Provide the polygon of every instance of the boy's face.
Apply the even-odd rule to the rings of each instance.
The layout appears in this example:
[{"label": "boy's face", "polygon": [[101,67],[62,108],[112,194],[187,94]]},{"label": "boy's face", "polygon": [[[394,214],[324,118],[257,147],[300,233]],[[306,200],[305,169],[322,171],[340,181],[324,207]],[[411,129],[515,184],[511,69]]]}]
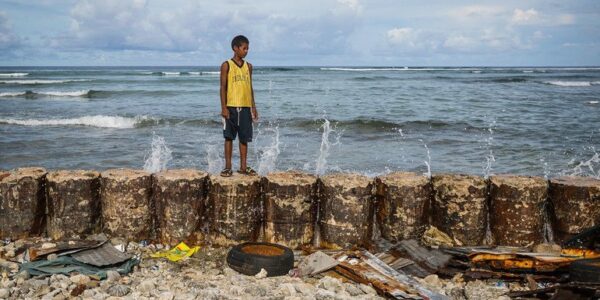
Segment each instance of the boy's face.
[{"label": "boy's face", "polygon": [[234,52],[237,56],[241,58],[245,58],[249,50],[249,44],[247,43],[243,43],[239,46],[234,46]]}]

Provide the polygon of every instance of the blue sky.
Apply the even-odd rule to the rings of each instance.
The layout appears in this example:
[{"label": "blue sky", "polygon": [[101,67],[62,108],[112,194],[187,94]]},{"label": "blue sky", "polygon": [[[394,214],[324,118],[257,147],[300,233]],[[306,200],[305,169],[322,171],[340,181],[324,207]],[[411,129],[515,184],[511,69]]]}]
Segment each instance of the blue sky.
[{"label": "blue sky", "polygon": [[454,1],[355,0],[261,1],[254,0],[206,1],[180,0],[167,1],[137,0],[72,1],[65,0],[0,0],[0,66],[34,65],[158,65],[216,65],[231,56],[230,41],[235,34],[245,34],[250,40],[250,52],[248,59],[256,65],[399,66],[567,66],[600,65],[600,0],[558,1],[554,0]]}]

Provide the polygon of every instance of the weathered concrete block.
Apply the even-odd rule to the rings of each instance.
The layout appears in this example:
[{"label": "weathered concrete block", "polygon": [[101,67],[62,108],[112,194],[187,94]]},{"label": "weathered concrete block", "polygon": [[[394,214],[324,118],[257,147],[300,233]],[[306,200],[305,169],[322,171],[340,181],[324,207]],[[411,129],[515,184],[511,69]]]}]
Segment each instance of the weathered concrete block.
[{"label": "weathered concrete block", "polygon": [[217,246],[228,246],[247,241],[257,241],[262,219],[261,183],[260,185],[261,178],[257,176],[250,176],[234,173],[232,177],[211,176],[207,205],[207,211],[210,227],[210,231],[208,241]]},{"label": "weathered concrete block", "polygon": [[365,245],[370,241],[372,228],[373,198],[374,194],[372,181],[368,177],[356,174],[332,174],[321,177],[321,188],[319,198],[319,208],[318,221],[320,229],[321,246],[327,248],[349,248],[355,245]]},{"label": "weathered concrete block", "polygon": [[47,199],[48,215],[47,230],[48,236],[54,239],[69,238],[75,235],[84,235],[94,233],[99,231],[100,219],[101,213],[100,208],[99,185],[99,173],[94,171],[72,170],[64,170],[49,173],[47,176]]},{"label": "weathered concrete block", "polygon": [[310,244],[313,238],[316,213],[316,177],[312,175],[299,172],[279,172],[270,174],[264,178],[263,185],[265,208],[264,237],[266,242],[281,244],[294,249]]},{"label": "weathered concrete block", "polygon": [[566,176],[550,180],[549,197],[553,207],[554,231],[557,242],[561,242],[583,231],[583,230],[600,224],[600,180],[587,177],[578,177]]},{"label": "weathered concrete block", "polygon": [[150,173],[140,170],[120,169],[111,169],[101,173],[101,184],[100,193],[102,208],[103,228],[106,233],[113,237],[119,237],[136,241],[149,239],[151,235],[152,225],[152,215],[153,213],[151,201],[151,177]]},{"label": "weathered concrete block", "polygon": [[3,173],[0,183],[0,238],[4,239],[6,238],[17,239],[39,235],[45,230],[45,213],[46,205],[44,181],[45,180],[46,170],[42,168],[19,168],[8,173]]},{"label": "weathered concrete block", "polygon": [[386,239],[393,241],[399,241],[404,239],[417,238],[421,236],[425,230],[428,223],[430,203],[432,196],[432,190],[429,178],[415,173],[407,172],[396,172],[376,179],[377,185],[377,193],[380,198],[376,212],[377,220],[382,236]]},{"label": "weathered concrete block", "polygon": [[544,215],[544,205],[547,198],[548,183],[546,179],[539,177],[505,175],[499,175],[490,177],[490,229],[496,244],[500,245],[517,246],[524,246],[544,242],[543,229],[545,220]]},{"label": "weathered concrete block", "polygon": [[432,224],[464,245],[481,245],[485,238],[487,222],[487,203],[486,199],[487,191],[487,184],[483,177],[467,175],[451,174],[440,174],[432,176],[432,181],[434,194]]},{"label": "weathered concrete block", "polygon": [[203,239],[202,229],[204,212],[204,203],[206,192],[207,173],[195,170],[187,169],[169,170],[153,174],[153,196],[156,207],[157,225],[158,236],[162,243],[173,245],[182,241],[186,241],[194,243],[200,239]]}]

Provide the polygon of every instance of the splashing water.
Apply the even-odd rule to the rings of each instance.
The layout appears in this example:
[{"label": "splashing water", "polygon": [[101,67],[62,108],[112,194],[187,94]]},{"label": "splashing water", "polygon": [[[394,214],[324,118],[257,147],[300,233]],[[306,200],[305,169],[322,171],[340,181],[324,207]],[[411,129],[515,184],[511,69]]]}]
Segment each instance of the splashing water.
[{"label": "splashing water", "polygon": [[167,165],[172,158],[171,151],[166,144],[165,139],[157,135],[153,131],[153,136],[151,146],[151,152],[149,156],[145,160],[144,166],[144,170],[153,173],[163,171],[167,169]]},{"label": "splashing water", "polygon": [[[585,176],[587,175],[595,178],[600,179],[600,154],[596,151],[594,147],[590,148],[594,153],[590,159],[584,161],[580,161],[571,171],[563,172],[567,175],[576,176]],[[575,161],[573,160],[569,163],[574,163]]]},{"label": "splashing water", "polygon": [[273,128],[267,128],[266,131],[273,132],[272,142],[262,150],[260,156],[258,169],[258,173],[263,176],[275,170],[277,158],[280,153],[280,149],[279,130],[277,126]]},{"label": "splashing water", "polygon": [[495,157],[494,157],[492,148],[494,139],[493,135],[494,133],[494,129],[496,126],[496,122],[494,119],[489,125],[488,130],[489,134],[487,138],[485,139],[486,143],[486,151],[487,149],[488,153],[486,156],[486,161],[483,168],[483,174],[485,179],[488,179],[491,174],[492,176],[492,168],[493,164],[495,161]]},{"label": "splashing water", "polygon": [[207,154],[206,158],[208,167],[208,172],[211,174],[215,174],[219,173],[222,168],[224,167],[224,163],[217,145],[209,145],[207,148]]},{"label": "splashing water", "polygon": [[319,156],[316,163],[316,168],[315,173],[318,175],[322,175],[326,172],[327,168],[327,159],[330,154],[330,150],[331,146],[339,144],[340,136],[341,138],[341,133],[336,134],[336,141],[333,143],[330,142],[329,139],[330,134],[336,132],[336,130],[331,128],[329,120],[325,119],[325,120],[322,126],[323,130]]},{"label": "splashing water", "polygon": [[423,145],[426,150],[427,156],[427,160],[422,162],[426,163],[425,164],[427,168],[427,172],[422,174],[428,178],[431,178],[432,175],[431,170],[431,160],[430,151],[428,147],[425,142],[421,139],[418,140],[423,143]]},{"label": "splashing water", "polygon": [[548,164],[543,157],[542,159],[541,157],[540,161],[542,164],[543,165],[543,169],[544,179],[549,179],[550,172],[549,169]]}]

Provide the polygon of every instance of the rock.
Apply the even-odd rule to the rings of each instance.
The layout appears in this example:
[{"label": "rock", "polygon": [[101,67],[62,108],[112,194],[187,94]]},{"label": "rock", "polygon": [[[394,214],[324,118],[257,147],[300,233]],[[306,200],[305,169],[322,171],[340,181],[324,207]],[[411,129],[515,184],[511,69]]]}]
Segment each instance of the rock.
[{"label": "rock", "polygon": [[266,270],[263,268],[261,268],[260,272],[254,275],[255,278],[259,279],[266,278],[268,274]]},{"label": "rock", "polygon": [[44,230],[44,224],[46,205],[46,200],[44,186],[44,181],[46,174],[46,170],[42,168],[20,168],[10,172],[8,176],[2,175],[0,182],[0,239],[20,239],[41,234]]},{"label": "rock", "polygon": [[144,295],[149,296],[155,288],[156,287],[153,279],[147,279],[143,281],[137,287],[137,291],[138,291]]},{"label": "rock", "polygon": [[549,253],[557,255],[560,255],[562,250],[561,246],[556,244],[543,243],[541,244],[535,245],[533,248],[533,252],[538,253]]},{"label": "rock", "polygon": [[100,192],[103,222],[105,231],[108,235],[116,237],[121,237],[128,240],[147,240],[150,236],[152,221],[151,198],[151,178],[150,174],[144,171],[123,169],[111,169],[101,173],[101,185]]},{"label": "rock", "polygon": [[339,293],[343,291],[344,291],[344,289],[342,285],[342,283],[339,279],[330,277],[328,276],[324,276],[324,277],[320,279],[318,284],[317,287],[322,288],[335,293]]},{"label": "rock", "polygon": [[80,285],[84,285],[88,283],[91,279],[87,276],[82,274],[77,274],[79,275],[74,275],[70,277],[70,281],[75,284]]},{"label": "rock", "polygon": [[107,276],[106,280],[109,282],[117,282],[121,279],[121,275],[116,271],[110,270],[106,272]]},{"label": "rock", "polygon": [[478,245],[482,245],[486,234],[488,210],[487,205],[487,184],[483,177],[455,174],[440,174],[432,176],[432,182],[434,193],[432,224],[442,231],[448,233],[457,243],[469,246]]},{"label": "rock", "polygon": [[284,283],[280,285],[279,284],[278,290],[282,295],[287,297],[291,296],[295,296],[297,293],[296,289],[292,283]]},{"label": "rock", "polygon": [[54,260],[58,258],[58,255],[54,253],[51,253],[53,254],[49,254],[47,257],[47,260],[50,261]]},{"label": "rock", "polygon": [[549,197],[553,207],[554,230],[556,243],[560,243],[587,229],[600,224],[600,190],[600,180],[588,177],[580,177],[566,176],[550,180]]},{"label": "rock", "polygon": [[377,295],[377,291],[372,287],[368,285],[363,284],[359,284],[359,287],[365,294],[370,295]]},{"label": "rock", "polygon": [[16,280],[17,279],[21,279],[26,280],[30,278],[30,273],[29,275],[28,271],[24,270],[20,272],[15,275]]},{"label": "rock", "polygon": [[335,300],[337,299],[336,294],[335,292],[329,290],[319,289],[314,295],[316,300]]},{"label": "rock", "polygon": [[428,286],[435,289],[435,290],[439,291],[443,289],[443,283],[436,274],[431,274],[433,275],[429,275],[424,278],[423,277],[423,282]]},{"label": "rock", "polygon": [[316,202],[317,180],[315,176],[295,171],[271,173],[264,177],[263,184],[265,206],[264,241],[279,244],[295,249],[305,245],[309,245],[312,241],[314,230]]},{"label": "rock", "polygon": [[171,292],[164,292],[159,295],[159,300],[172,300],[174,298],[174,294]]},{"label": "rock", "polygon": [[505,285],[496,286],[492,286],[484,282],[479,280],[475,280],[467,283],[465,287],[465,295],[468,300],[477,300],[498,299],[510,291]]},{"label": "rock", "polygon": [[209,241],[218,246],[231,246],[246,241],[257,241],[262,218],[261,214],[262,210],[260,177],[256,176],[248,176],[235,173],[231,177],[211,176],[206,212],[207,212],[210,231]]},{"label": "rock", "polygon": [[544,178],[528,176],[498,175],[490,177],[490,229],[496,245],[521,246],[525,246],[543,241],[543,228],[545,220],[545,202],[547,198],[548,183]]},{"label": "rock", "polygon": [[100,198],[99,193],[100,183],[99,178],[100,174],[95,171],[73,170],[65,170],[63,171],[50,172],[47,176],[48,214],[47,229],[48,234],[51,238],[56,240],[77,235],[86,235],[99,231],[100,209]]},{"label": "rock", "polygon": [[365,293],[359,288],[354,284],[346,284],[345,287],[346,292],[351,296],[356,297],[354,296],[364,295]]},{"label": "rock", "polygon": [[122,297],[130,293],[131,291],[131,289],[125,285],[117,284],[118,285],[113,285],[109,287],[107,291],[109,295],[116,297]]},{"label": "rock", "polygon": [[385,176],[376,178],[377,195],[381,199],[376,210],[377,221],[380,227],[382,237],[392,241],[396,241],[407,239],[420,237],[424,231],[428,221],[432,190],[430,180],[426,177],[419,174],[408,172],[396,172]]},{"label": "rock", "polygon": [[54,243],[50,243],[46,242],[41,245],[41,249],[51,249],[56,247],[57,245]]},{"label": "rock", "polygon": [[342,248],[349,248],[356,245],[360,246],[366,244],[370,240],[372,231],[372,223],[370,218],[373,205],[373,186],[371,181],[368,177],[356,174],[345,173],[327,175],[320,178],[322,183],[320,193],[319,218],[318,222],[320,227],[321,247],[337,249]]},{"label": "rock", "polygon": [[195,170],[187,169],[180,170],[168,170],[153,174],[153,197],[156,208],[158,232],[161,242],[175,244],[183,240],[187,240],[198,229],[202,227],[206,221],[201,219],[204,215],[204,198],[206,194],[207,182],[207,173]]},{"label": "rock", "polygon": [[0,289],[0,299],[5,299],[9,298],[10,294],[10,290],[7,288],[4,288]]}]

